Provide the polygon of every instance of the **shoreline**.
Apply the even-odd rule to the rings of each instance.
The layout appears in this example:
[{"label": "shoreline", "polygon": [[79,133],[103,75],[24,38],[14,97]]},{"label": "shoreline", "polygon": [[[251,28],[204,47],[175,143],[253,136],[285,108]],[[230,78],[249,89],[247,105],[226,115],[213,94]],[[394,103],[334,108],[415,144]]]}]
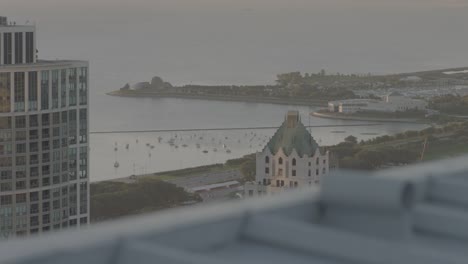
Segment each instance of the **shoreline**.
[{"label": "shoreline", "polygon": [[340,116],[331,114],[316,112],[311,112],[310,115],[321,118],[330,119],[346,120],[361,121],[383,122],[402,123],[419,123],[423,124],[427,122],[422,121],[424,120],[413,118],[415,119],[409,118],[374,118],[370,117],[348,116]]},{"label": "shoreline", "polygon": [[204,95],[196,94],[165,93],[157,92],[122,92],[120,90],[106,93],[106,94],[111,96],[130,97],[155,98],[169,98],[192,99],[199,100],[222,101],[238,102],[251,103],[262,103],[271,104],[290,105],[323,107],[327,105],[328,101],[324,100],[312,100],[290,99],[286,98],[264,97],[240,96],[231,96],[233,95],[226,96],[212,95],[202,94]]}]

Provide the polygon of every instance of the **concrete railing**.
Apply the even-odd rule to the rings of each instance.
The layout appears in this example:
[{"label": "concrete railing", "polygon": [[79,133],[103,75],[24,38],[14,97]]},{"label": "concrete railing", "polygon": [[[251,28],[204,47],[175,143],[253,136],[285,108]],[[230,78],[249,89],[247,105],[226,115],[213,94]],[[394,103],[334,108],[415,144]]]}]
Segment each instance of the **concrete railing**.
[{"label": "concrete railing", "polygon": [[0,263],[235,263],[438,263],[467,263],[468,227],[468,157],[376,172],[372,174],[361,172],[341,172],[324,179],[321,190],[311,189],[255,199],[223,203],[207,206],[196,206],[94,225],[86,229],[45,234],[40,237],[21,240],[13,240],[0,244]]}]

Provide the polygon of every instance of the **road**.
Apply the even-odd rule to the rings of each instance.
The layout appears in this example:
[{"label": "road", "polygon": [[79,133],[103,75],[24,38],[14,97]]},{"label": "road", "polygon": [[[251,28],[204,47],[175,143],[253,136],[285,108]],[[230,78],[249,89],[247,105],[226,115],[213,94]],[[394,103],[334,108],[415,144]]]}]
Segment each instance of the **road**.
[{"label": "road", "polygon": [[167,180],[167,181],[177,185],[177,186],[185,188],[187,190],[191,188],[212,184],[216,183],[220,183],[234,180],[238,180],[243,177],[239,170],[227,170],[229,171],[224,171],[207,173],[199,174],[191,176],[187,176],[179,177],[175,179]]}]

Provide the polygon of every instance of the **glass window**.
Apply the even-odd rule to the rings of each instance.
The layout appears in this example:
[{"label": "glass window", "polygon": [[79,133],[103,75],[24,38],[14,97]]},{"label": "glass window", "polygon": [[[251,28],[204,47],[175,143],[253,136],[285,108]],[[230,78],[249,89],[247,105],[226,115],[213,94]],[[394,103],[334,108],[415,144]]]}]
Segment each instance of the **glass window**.
[{"label": "glass window", "polygon": [[[10,129],[12,128],[11,121],[11,117],[0,117],[0,129]],[[1,137],[0,140],[1,142]]]},{"label": "glass window", "polygon": [[53,124],[56,125],[60,124],[60,113],[58,112],[56,112],[52,114]]},{"label": "glass window", "polygon": [[77,89],[76,91],[77,85],[77,72],[75,68],[71,68],[73,69],[69,69],[69,74],[68,78],[69,86],[69,105],[72,106],[76,106],[77,102]]},{"label": "glass window", "polygon": [[30,63],[34,62],[34,32],[26,32],[26,63]]},{"label": "glass window", "polygon": [[49,71],[41,71],[41,109],[49,109]]},{"label": "glass window", "polygon": [[53,70],[52,73],[52,81],[51,79],[52,85],[52,108],[58,108],[59,106],[59,71],[57,70]]},{"label": "glass window", "polygon": [[0,205],[8,205],[12,204],[12,196],[10,195],[1,195],[0,198]]},{"label": "glass window", "polygon": [[10,97],[11,99],[10,92],[10,73],[0,73],[0,113],[10,112],[11,110],[11,102]]},{"label": "glass window", "polygon": [[14,75],[14,95],[15,111],[24,111],[25,109],[25,73],[23,72],[15,72]]},{"label": "glass window", "polygon": [[23,32],[16,32],[15,35],[15,63],[18,64],[23,63]]},{"label": "glass window", "polygon": [[61,107],[63,107],[67,106],[67,93],[68,89],[67,84],[67,72],[64,68],[64,70],[61,70],[60,77],[61,81],[60,85],[61,95]]},{"label": "glass window", "polygon": [[30,115],[29,118],[29,125],[32,129],[32,127],[37,127],[38,125],[38,115]]},{"label": "glass window", "polygon": [[25,128],[26,126],[26,116],[16,116],[15,119],[15,128]]},{"label": "glass window", "polygon": [[25,153],[26,151],[26,143],[22,143],[20,144],[16,144],[16,151],[17,155],[19,153]]},{"label": "glass window", "polygon": [[80,109],[79,112],[79,131],[80,143],[87,143],[87,109]]},{"label": "glass window", "polygon": [[79,93],[80,105],[86,105],[87,103],[87,88],[88,90],[87,84],[87,80],[88,78],[87,73],[87,69],[86,67],[82,67],[81,69],[80,67],[79,86]]},{"label": "glass window", "polygon": [[27,197],[26,193],[22,193],[24,194],[16,194],[16,203],[25,203],[27,201]]},{"label": "glass window", "polygon": [[38,87],[37,76],[37,72],[33,71],[35,72],[28,72],[28,93],[29,91],[28,98],[28,106],[30,111],[34,111],[37,110],[38,104]]},{"label": "glass window", "polygon": [[42,126],[49,126],[50,124],[50,117],[48,113],[44,113],[46,114],[42,114],[41,118],[42,124]]},{"label": "glass window", "polygon": [[69,123],[69,144],[76,144],[77,142],[77,138],[78,134],[77,127],[77,111],[75,110],[70,110],[69,113],[69,119],[68,117]]},{"label": "glass window", "polygon": [[12,33],[4,33],[3,39],[4,57],[4,64],[12,64]]}]

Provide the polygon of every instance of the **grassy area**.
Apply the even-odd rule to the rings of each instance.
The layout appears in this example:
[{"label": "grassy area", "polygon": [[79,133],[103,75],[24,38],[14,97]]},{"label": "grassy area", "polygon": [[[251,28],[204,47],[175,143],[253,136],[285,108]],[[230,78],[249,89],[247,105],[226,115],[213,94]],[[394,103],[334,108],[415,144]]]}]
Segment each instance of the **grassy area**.
[{"label": "grassy area", "polygon": [[421,118],[421,119],[425,118],[425,112],[419,111],[412,111],[396,112],[386,113],[388,112],[368,111],[361,111],[363,112],[358,112],[354,114],[351,115],[354,116],[361,117],[382,118]]},{"label": "grassy area", "polygon": [[178,187],[173,184],[158,180],[143,179],[145,180],[140,180],[135,183],[128,183],[105,181],[91,184],[90,200],[91,208],[91,221],[93,222],[116,218],[123,216],[164,209],[174,207],[190,201],[200,201],[200,198],[196,195],[185,192],[183,188]]},{"label": "grassy area", "polygon": [[364,169],[371,170],[389,166],[396,166],[413,163],[420,161],[424,147],[424,143],[427,139],[427,143],[424,155],[424,160],[432,160],[456,156],[464,154],[468,154],[468,122],[456,122],[440,127],[430,127],[421,131],[409,131],[391,136],[388,135],[375,138],[364,142],[357,143],[354,137],[345,142],[329,147],[332,157],[331,164],[341,168],[356,169]]},{"label": "grassy area", "polygon": [[443,144],[439,142],[438,143],[430,144],[427,146],[427,150],[424,156],[423,160],[426,161],[436,160],[441,159],[448,158],[465,154],[468,154],[468,145],[467,143],[461,144],[456,144],[458,143],[452,144]]},{"label": "grassy area", "polygon": [[229,160],[224,164],[217,164],[151,174],[141,177],[134,183],[127,183],[115,181],[104,181],[91,184],[91,221],[93,222],[116,218],[123,216],[144,213],[178,206],[186,202],[201,201],[200,197],[195,194],[187,193],[184,189],[165,181],[173,179],[206,173],[210,173],[237,169],[244,173],[244,179],[250,179],[255,171],[255,155],[251,154],[241,158]]},{"label": "grassy area", "polygon": [[181,177],[185,177],[198,174],[205,173],[215,172],[228,170],[231,169],[229,166],[225,166],[224,164],[212,164],[214,165],[198,166],[200,167],[189,168],[178,170],[162,172],[155,173],[147,175],[141,178],[145,178],[152,179],[166,180],[170,180],[175,179]]},{"label": "grassy area", "polygon": [[[200,201],[200,196],[188,193],[182,188],[164,181],[181,177],[188,177],[192,175],[237,169],[244,174],[242,181],[250,181],[254,179],[255,173],[255,154],[250,154],[241,158],[229,160],[224,164],[217,164],[166,172],[157,173],[140,178],[134,183],[129,183],[106,181],[91,184],[91,221],[98,221],[120,217],[126,215],[138,214],[178,206],[187,202]],[[337,166],[343,168],[372,170],[390,166],[398,166],[404,164],[419,162],[424,142],[427,138],[427,143],[424,161],[430,161],[464,154],[468,154],[468,122],[458,122],[441,127],[432,127],[419,131],[409,131],[392,136],[381,136],[365,142],[358,143],[356,138],[348,136],[347,141],[334,146],[326,147],[331,153],[331,166]],[[227,195],[233,197],[234,193]]]}]

